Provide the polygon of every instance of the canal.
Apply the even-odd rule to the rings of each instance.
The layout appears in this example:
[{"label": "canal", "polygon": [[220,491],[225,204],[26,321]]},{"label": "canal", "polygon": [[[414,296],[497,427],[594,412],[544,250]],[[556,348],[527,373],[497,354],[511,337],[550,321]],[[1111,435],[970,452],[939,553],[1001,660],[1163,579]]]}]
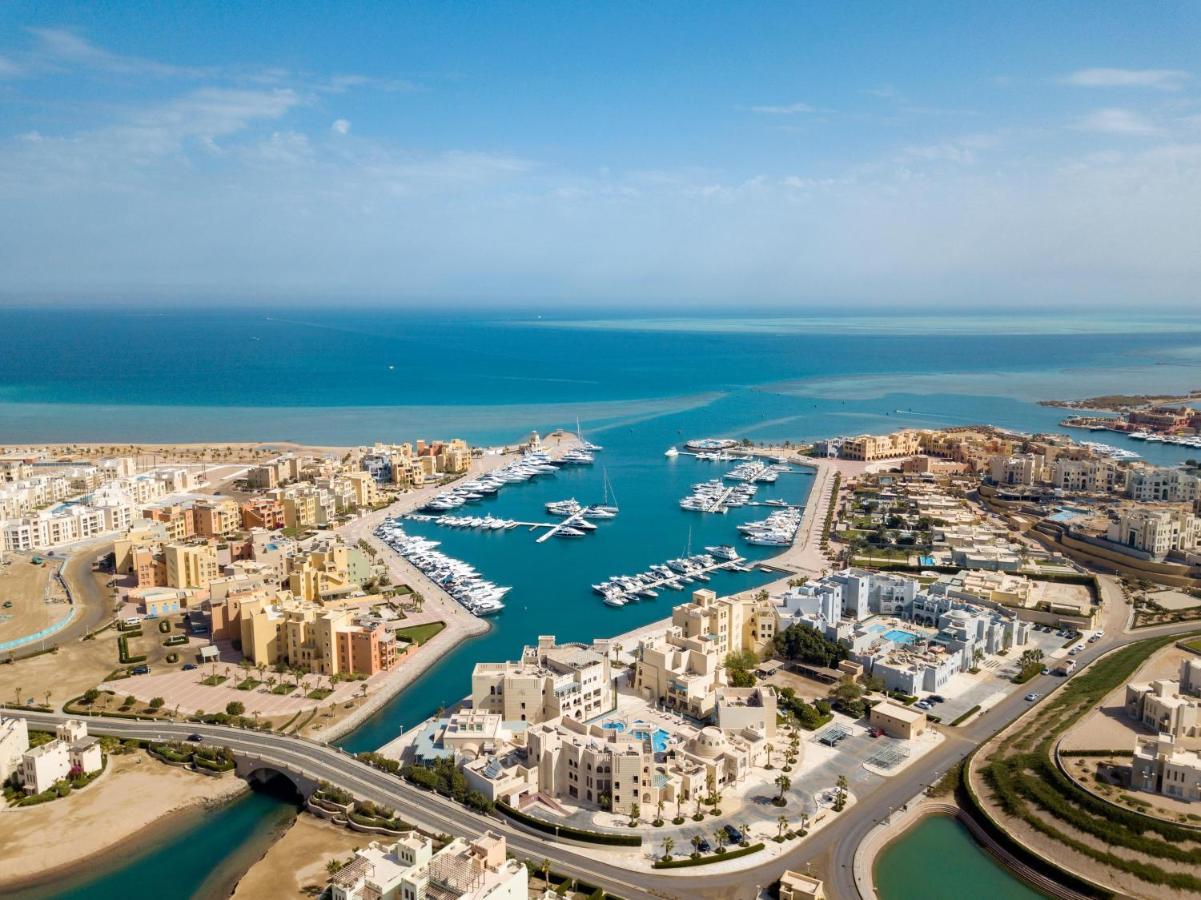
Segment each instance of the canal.
[{"label": "canal", "polygon": [[949,816],[936,815],[926,817],[885,848],[876,860],[874,876],[880,900],[958,900],[966,896],[986,897],[990,900],[1045,900],[1046,896],[1015,877],[975,841],[961,824]]}]

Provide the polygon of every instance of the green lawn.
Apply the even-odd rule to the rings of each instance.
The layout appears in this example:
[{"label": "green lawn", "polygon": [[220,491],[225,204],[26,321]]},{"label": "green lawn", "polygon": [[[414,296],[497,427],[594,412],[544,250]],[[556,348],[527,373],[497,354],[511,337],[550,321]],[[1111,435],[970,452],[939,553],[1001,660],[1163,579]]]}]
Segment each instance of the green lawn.
[{"label": "green lawn", "polygon": [[426,624],[397,629],[396,634],[398,638],[422,645],[432,638],[445,628],[445,622],[436,622]]}]

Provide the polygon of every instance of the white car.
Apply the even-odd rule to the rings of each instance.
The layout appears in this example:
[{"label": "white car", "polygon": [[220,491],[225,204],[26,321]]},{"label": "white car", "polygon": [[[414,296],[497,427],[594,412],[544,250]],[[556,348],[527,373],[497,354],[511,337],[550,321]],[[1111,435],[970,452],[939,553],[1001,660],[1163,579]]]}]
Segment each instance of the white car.
[{"label": "white car", "polygon": [[1031,692],[1025,696],[1025,700],[1029,702],[1033,702],[1038,700],[1041,695],[1035,692]]}]

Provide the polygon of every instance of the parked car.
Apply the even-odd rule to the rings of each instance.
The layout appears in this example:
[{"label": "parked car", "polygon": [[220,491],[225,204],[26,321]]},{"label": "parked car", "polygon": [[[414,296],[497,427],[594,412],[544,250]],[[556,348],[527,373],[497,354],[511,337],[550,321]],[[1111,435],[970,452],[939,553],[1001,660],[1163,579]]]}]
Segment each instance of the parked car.
[{"label": "parked car", "polygon": [[732,825],[727,824],[724,827],[725,832],[733,843],[741,843],[744,838],[742,832]]},{"label": "parked car", "polygon": [[1049,667],[1045,666],[1043,666],[1041,670],[1041,675],[1046,675],[1050,673],[1050,671]]},{"label": "parked car", "polygon": [[1038,700],[1041,695],[1035,692],[1031,692],[1025,696],[1025,700],[1029,702],[1033,702]]},{"label": "parked car", "polygon": [[702,838],[697,847],[700,852],[705,853],[711,851],[711,846],[707,839]]},{"label": "parked car", "polygon": [[924,710],[928,710],[932,708],[930,704],[926,700],[922,700],[915,703],[914,706],[919,709]]},{"label": "parked car", "polygon": [[926,699],[928,703],[941,703],[945,702],[945,698],[940,695],[937,694],[928,696]]},{"label": "parked car", "polygon": [[193,663],[187,663],[182,666],[182,670],[186,671],[195,670],[197,667],[197,665]]},{"label": "parked car", "polygon": [[149,674],[150,670],[150,667],[146,665],[141,665],[134,667],[131,671],[131,675],[140,675]]}]

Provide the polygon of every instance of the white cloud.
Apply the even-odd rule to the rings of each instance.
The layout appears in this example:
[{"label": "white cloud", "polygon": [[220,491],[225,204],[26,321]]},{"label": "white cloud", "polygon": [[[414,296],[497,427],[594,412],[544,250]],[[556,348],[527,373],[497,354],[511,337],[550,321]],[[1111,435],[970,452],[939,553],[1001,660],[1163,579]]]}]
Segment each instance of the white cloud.
[{"label": "white cloud", "polygon": [[1120,108],[1107,108],[1097,110],[1081,119],[1076,126],[1080,130],[1119,135],[1140,136],[1149,136],[1161,133],[1161,129],[1141,114],[1131,110]]},{"label": "white cloud", "polygon": [[73,66],[129,75],[149,75],[161,77],[198,77],[213,73],[211,69],[170,65],[152,60],[116,54],[95,45],[70,30],[59,28],[28,28],[29,32],[36,38],[36,45],[32,55],[38,63],[44,64]]},{"label": "white cloud", "polygon": [[796,102],[791,104],[781,105],[760,105],[750,107],[750,110],[755,113],[769,115],[791,115],[813,113],[817,111],[816,107],[804,102]]},{"label": "white cloud", "polygon": [[340,135],[348,135],[351,129],[351,123],[346,118],[337,118],[331,125],[331,131]]},{"label": "white cloud", "polygon": [[1061,79],[1066,84],[1084,87],[1139,87],[1163,90],[1179,90],[1191,77],[1189,73],[1180,70],[1158,69],[1088,68],[1076,71]]}]

